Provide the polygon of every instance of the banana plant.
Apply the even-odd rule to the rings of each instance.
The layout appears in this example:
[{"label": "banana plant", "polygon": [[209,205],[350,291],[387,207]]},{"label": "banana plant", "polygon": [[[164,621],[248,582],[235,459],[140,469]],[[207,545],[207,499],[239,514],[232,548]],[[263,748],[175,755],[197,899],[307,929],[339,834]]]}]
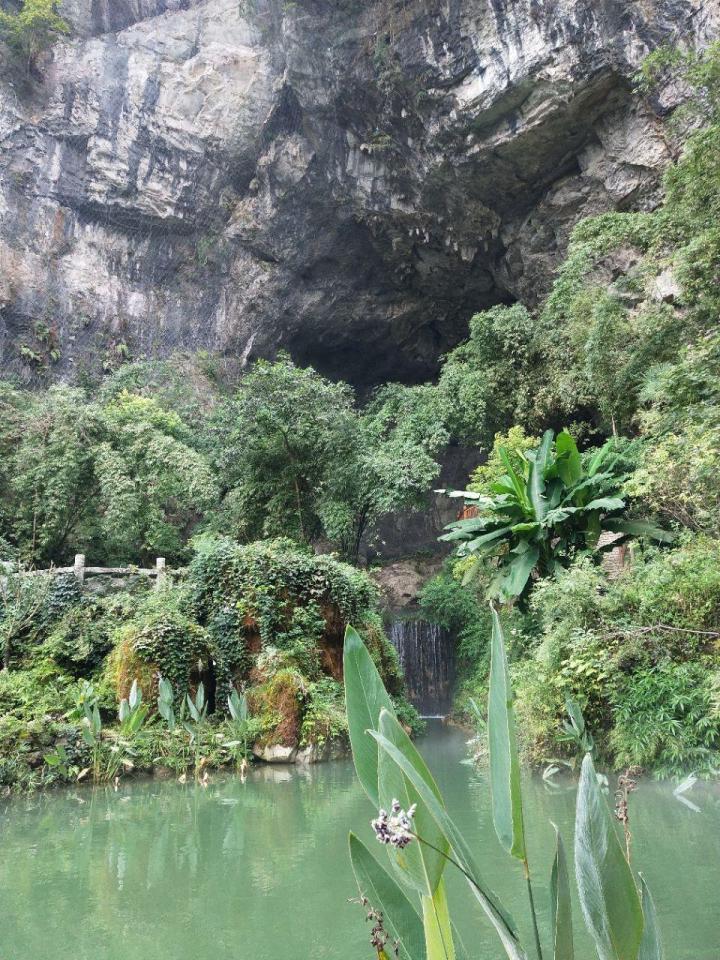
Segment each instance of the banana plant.
[{"label": "banana plant", "polygon": [[[515,923],[480,875],[472,852],[445,807],[443,798],[427,766],[395,716],[387,693],[367,648],[352,627],[347,628],[344,652],[345,691],[351,747],[357,776],[377,813],[371,827],[389,854],[389,870],[382,866],[357,836],[350,834],[350,858],[362,902],[375,922],[370,940],[379,960],[387,960],[393,953],[404,960],[450,960],[465,953],[456,941],[445,889],[445,869],[458,869],[498,936],[508,960],[528,960]],[[583,918],[594,942],[599,960],[665,960],[655,908],[643,877],[638,885],[618,838],[610,809],[601,791],[590,753],[584,758],[577,799],[574,857],[578,892]],[[528,869],[511,690],[500,621],[494,615],[493,647],[494,673],[491,683],[488,729],[491,746],[491,783],[494,821],[501,844]],[[554,960],[575,960],[569,874],[563,845],[559,835],[550,877],[550,957]],[[540,933],[531,897],[531,917],[537,955],[541,954]]]},{"label": "banana plant", "polygon": [[549,576],[568,562],[573,552],[580,550],[594,552],[601,549],[600,535],[605,530],[618,535],[613,544],[630,535],[647,537],[666,542],[672,541],[673,535],[649,522],[625,519],[626,500],[621,494],[626,476],[618,471],[612,441],[605,444],[585,464],[571,435],[565,429],[555,437],[553,430],[547,430],[536,450],[518,452],[520,467],[514,466],[506,449],[498,450],[506,473],[488,487],[488,492],[450,491],[449,496],[464,498],[468,507],[473,507],[476,515],[451,523],[441,540],[457,543],[457,555],[496,559],[497,573],[490,587],[490,596],[505,601],[526,597],[533,577]]}]

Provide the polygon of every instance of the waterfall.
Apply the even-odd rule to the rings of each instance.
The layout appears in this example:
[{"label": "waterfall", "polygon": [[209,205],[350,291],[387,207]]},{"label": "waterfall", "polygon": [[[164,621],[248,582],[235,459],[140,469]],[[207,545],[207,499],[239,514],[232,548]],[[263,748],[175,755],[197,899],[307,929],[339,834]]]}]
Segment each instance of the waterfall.
[{"label": "waterfall", "polygon": [[409,699],[423,716],[443,716],[450,708],[455,671],[455,655],[453,639],[448,631],[438,626],[419,619],[398,619],[391,624],[389,632],[390,639],[397,651],[407,686]]}]

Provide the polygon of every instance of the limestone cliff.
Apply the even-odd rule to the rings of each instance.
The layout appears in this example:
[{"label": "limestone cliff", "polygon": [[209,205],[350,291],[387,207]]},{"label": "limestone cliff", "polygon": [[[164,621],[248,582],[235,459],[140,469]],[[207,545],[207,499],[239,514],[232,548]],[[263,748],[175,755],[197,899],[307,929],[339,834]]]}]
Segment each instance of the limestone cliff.
[{"label": "limestone cliff", "polygon": [[414,380],[432,373],[440,352],[461,339],[473,310],[518,298],[533,303],[545,290],[572,225],[579,217],[604,210],[649,206],[656,201],[659,174],[670,159],[658,117],[673,105],[674,90],[651,107],[631,97],[631,79],[646,52],[663,42],[705,43],[717,33],[720,3],[716,0],[390,0],[377,3],[335,0],[65,0],[62,11],[73,27],[73,38],[58,44],[42,68],[42,80],[0,79],[0,365],[28,373],[46,365],[59,377],[96,372],[125,355],[163,355],[178,349],[206,348],[243,361],[287,347],[296,358],[364,385],[390,378]]}]

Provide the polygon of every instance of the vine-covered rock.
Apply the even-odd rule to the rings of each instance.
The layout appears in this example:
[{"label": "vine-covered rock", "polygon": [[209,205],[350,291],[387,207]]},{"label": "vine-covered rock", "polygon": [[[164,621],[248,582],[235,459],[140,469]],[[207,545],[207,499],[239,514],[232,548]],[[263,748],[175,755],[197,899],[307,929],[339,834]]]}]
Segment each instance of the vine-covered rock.
[{"label": "vine-covered rock", "polygon": [[394,651],[385,636],[376,611],[378,591],[366,573],[326,555],[318,556],[288,540],[264,541],[242,546],[223,538],[203,543],[189,569],[189,580],[196,620],[207,628],[213,654],[217,705],[222,708],[231,685],[247,686],[252,713],[261,720],[263,732],[256,744],[260,756],[278,753],[267,748],[281,746],[289,751],[345,736],[341,691],[343,637],[349,622],[363,628],[373,655],[392,693],[402,697],[402,682]]}]

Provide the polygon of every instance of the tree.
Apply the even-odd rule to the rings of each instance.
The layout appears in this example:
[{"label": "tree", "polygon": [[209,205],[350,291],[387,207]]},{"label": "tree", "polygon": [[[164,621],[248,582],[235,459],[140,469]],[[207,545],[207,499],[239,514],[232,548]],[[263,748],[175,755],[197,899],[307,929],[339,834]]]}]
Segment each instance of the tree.
[{"label": "tree", "polygon": [[308,543],[322,534],[322,525],[318,512],[318,503],[330,464],[350,456],[357,436],[357,422],[351,389],[344,383],[334,384],[324,379],[311,368],[297,368],[286,355],[275,362],[259,361],[243,379],[234,399],[219,415],[228,435],[218,459],[219,471],[225,482],[225,507],[240,539],[284,535]]},{"label": "tree", "polygon": [[470,338],[451,352],[444,363],[438,386],[449,428],[454,435],[465,441],[490,444],[496,431],[506,429],[518,420],[518,410],[526,405],[522,391],[531,384],[530,370],[533,362],[536,321],[524,306],[516,304],[510,307],[501,305],[475,315],[470,322]]},{"label": "tree", "polygon": [[23,58],[28,70],[35,66],[41,53],[50,48],[59,37],[70,32],[69,25],[60,16],[57,11],[57,0],[23,0],[22,6],[19,12],[15,13],[0,11],[0,37]]},{"label": "tree", "polygon": [[364,533],[384,512],[421,504],[440,468],[434,456],[447,440],[434,388],[385,387],[363,411],[356,408],[352,388],[344,383],[331,383],[312,369],[297,368],[287,356],[275,362],[259,361],[243,380],[236,397],[219,416],[229,438],[218,458],[218,471],[227,483],[222,506],[210,524],[232,532],[242,540],[284,535],[310,544],[326,537],[349,560],[356,561]]},{"label": "tree", "polygon": [[98,486],[98,524],[107,554],[121,559],[150,558],[158,554],[174,557],[183,556],[183,543],[197,520],[214,505],[218,497],[216,478],[207,459],[191,446],[189,430],[175,413],[165,410],[155,400],[123,392],[101,411],[106,435],[93,452]]},{"label": "tree", "polygon": [[[84,526],[83,543],[91,534],[91,518],[94,507],[95,481],[95,451],[105,432],[99,409],[88,402],[83,391],[56,386],[40,396],[26,396],[21,402],[6,393],[3,409],[10,412],[0,428],[0,449],[4,451],[6,502],[3,532],[8,541],[18,547],[24,560],[32,565],[61,560],[75,547],[81,546],[79,531]],[[69,545],[71,534],[75,542]]]},{"label": "tree", "polygon": [[351,562],[357,561],[363,538],[381,516],[396,509],[421,508],[427,505],[427,495],[439,473],[438,453],[449,441],[440,411],[438,393],[433,386],[411,387],[392,384],[381,389],[371,403],[358,417],[357,441],[349,457],[335,465],[327,480],[320,510],[326,535],[339,545],[344,556]]},{"label": "tree", "polygon": [[67,561],[79,548],[99,559],[134,562],[160,554],[177,559],[184,555],[184,543],[196,522],[217,501],[217,484],[208,459],[190,445],[191,433],[176,414],[164,410],[155,400],[122,393],[101,407],[79,390],[55,386],[43,395],[22,395],[9,390],[0,391],[0,411],[5,415],[0,422],[0,491],[3,495],[0,513],[0,535],[31,566]]}]

